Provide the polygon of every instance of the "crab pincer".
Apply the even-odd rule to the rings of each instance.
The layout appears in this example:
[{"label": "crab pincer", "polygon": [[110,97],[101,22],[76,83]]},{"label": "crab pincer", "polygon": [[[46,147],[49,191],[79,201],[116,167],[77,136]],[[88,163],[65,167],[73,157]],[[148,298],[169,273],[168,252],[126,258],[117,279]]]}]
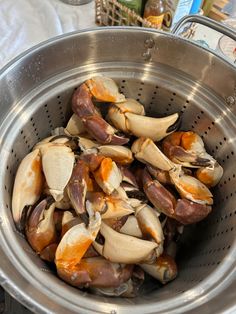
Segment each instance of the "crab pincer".
[{"label": "crab pincer", "polygon": [[104,102],[117,101],[121,101],[125,99],[123,95],[118,93],[118,89],[115,83],[110,79],[103,77],[96,77],[89,80],[82,84],[74,93],[72,99],[72,109],[78,116],[82,121],[86,129],[92,137],[96,139],[99,143],[106,144],[110,143],[116,145],[122,145],[128,142],[130,139],[116,135],[116,130],[102,118],[98,111],[95,107],[92,100],[93,97],[98,100]]},{"label": "crab pincer", "polygon": [[70,179],[67,185],[67,190],[68,196],[73,207],[78,215],[83,214],[86,212],[85,205],[85,199],[87,191],[88,185],[91,184],[91,180],[89,176],[89,169],[85,162],[84,161],[79,159],[77,163],[72,172],[71,178]]},{"label": "crab pincer", "polygon": [[[195,223],[200,221],[206,217],[212,210],[211,206],[202,200],[198,203],[188,199],[182,198],[176,199],[173,194],[164,187],[161,183],[156,180],[152,180],[152,178],[148,172],[145,169],[143,173],[143,178],[144,190],[147,197],[157,210],[163,213],[169,217],[173,218],[185,225]],[[211,204],[212,200],[207,197],[207,201]]]},{"label": "crab pincer", "polygon": [[13,218],[17,226],[21,231],[24,227],[25,221],[24,221],[27,215],[27,210],[30,206],[35,204],[39,199],[43,188],[44,178],[42,170],[42,166],[41,157],[39,149],[36,149],[24,157],[19,166],[16,173],[13,191],[12,200],[12,210]]},{"label": "crab pincer", "polygon": [[38,205],[33,208],[29,216],[26,226],[26,236],[32,248],[40,255],[44,249],[50,245],[55,243],[57,239],[56,230],[54,221],[54,217],[55,203],[52,198],[53,197],[48,197],[40,202]]},{"label": "crab pincer", "polygon": [[145,116],[145,111],[143,106],[139,103],[133,99],[128,99],[121,103],[115,103],[110,106],[108,113],[108,117],[109,119],[117,129],[122,131],[127,134],[131,134],[140,137],[148,137],[155,141],[159,141],[169,134],[175,131],[179,127],[180,121],[180,116],[177,112],[167,117],[157,118],[149,117]]}]

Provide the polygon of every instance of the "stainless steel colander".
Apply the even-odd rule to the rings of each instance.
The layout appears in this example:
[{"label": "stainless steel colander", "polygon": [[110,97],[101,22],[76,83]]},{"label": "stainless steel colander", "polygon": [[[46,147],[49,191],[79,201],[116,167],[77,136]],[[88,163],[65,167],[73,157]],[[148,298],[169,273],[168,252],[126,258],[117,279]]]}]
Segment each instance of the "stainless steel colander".
[{"label": "stainless steel colander", "polygon": [[[173,35],[140,28],[104,28],[62,36],[35,47],[15,60],[0,72],[0,102],[1,106],[0,129],[1,138],[0,155],[0,267],[0,282],[8,292],[33,311],[39,313],[143,313],[221,313],[225,310],[228,314],[236,311],[235,293],[236,283],[236,243],[235,239],[236,231],[236,97],[235,92],[236,68],[213,52]],[[213,213],[203,222],[187,228],[183,239],[179,263],[179,275],[176,280],[160,289],[158,284],[154,282],[150,283],[140,297],[133,299],[105,298],[83,292],[68,285],[58,278],[34,253],[23,236],[15,229],[11,214],[11,195],[15,172],[20,161],[40,139],[49,135],[52,128],[65,125],[71,113],[70,104],[71,96],[75,87],[96,73],[103,74],[116,80],[125,96],[137,99],[145,105],[147,112],[153,115],[164,115],[179,111],[183,113],[183,129],[194,130],[202,136],[208,150],[224,167],[224,176],[214,191],[215,203]],[[220,30],[235,39],[236,35],[227,29]],[[200,19],[201,23],[211,23]]]}]

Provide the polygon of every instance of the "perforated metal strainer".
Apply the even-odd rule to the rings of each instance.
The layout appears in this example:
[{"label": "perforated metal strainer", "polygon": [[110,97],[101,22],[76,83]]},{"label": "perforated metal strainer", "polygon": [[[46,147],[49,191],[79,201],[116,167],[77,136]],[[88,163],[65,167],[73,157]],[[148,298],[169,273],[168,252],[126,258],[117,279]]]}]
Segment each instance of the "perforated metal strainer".
[{"label": "perforated metal strainer", "polygon": [[[0,98],[1,106],[0,129],[1,138],[0,157],[0,202],[1,206],[0,223],[0,282],[8,292],[33,311],[40,313],[166,313],[194,313],[198,312],[211,313],[234,312],[236,308],[234,291],[236,287],[235,274],[236,245],[235,241],[236,209],[236,121],[235,117],[236,109],[235,87],[236,69],[216,54],[174,35],[138,28],[110,28],[74,33],[54,39],[36,47],[12,62],[0,74]],[[202,136],[209,152],[220,162],[224,169],[224,176],[214,191],[215,203],[213,213],[203,222],[188,228],[183,243],[179,264],[179,275],[176,280],[160,289],[158,284],[154,282],[149,285],[139,298],[131,299],[105,298],[83,292],[68,285],[58,278],[34,253],[23,236],[15,229],[11,214],[11,195],[15,173],[20,161],[40,139],[49,135],[52,128],[65,125],[71,113],[70,102],[74,88],[94,74],[104,74],[116,80],[125,96],[137,99],[146,106],[147,113],[156,116],[182,111],[183,115],[182,127],[186,130],[193,130]]]}]

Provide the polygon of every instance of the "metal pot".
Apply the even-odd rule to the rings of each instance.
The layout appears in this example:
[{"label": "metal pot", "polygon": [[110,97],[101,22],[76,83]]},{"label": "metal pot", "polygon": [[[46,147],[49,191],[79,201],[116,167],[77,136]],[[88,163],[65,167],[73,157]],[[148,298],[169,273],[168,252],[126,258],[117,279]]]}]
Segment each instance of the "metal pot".
[{"label": "metal pot", "polygon": [[[0,226],[0,247],[1,261],[0,282],[9,293],[34,312],[41,313],[165,313],[220,313],[224,311],[235,313],[236,305],[234,292],[236,287],[235,272],[236,247],[235,234],[236,213],[235,209],[236,197],[235,189],[236,179],[236,143],[235,139],[236,127],[236,103],[235,90],[236,68],[215,53],[174,35],[141,28],[122,28],[114,27],[72,33],[52,39],[29,50],[9,64],[0,73],[0,92],[1,106],[0,129],[1,138],[0,157],[0,201],[1,205]],[[156,283],[151,283],[139,298],[131,299],[105,298],[83,292],[68,285],[62,281],[36,256],[22,235],[15,229],[11,214],[11,197],[14,174],[20,161],[36,142],[49,134],[50,130],[65,123],[69,117],[71,95],[75,87],[95,73],[104,74],[115,79],[125,95],[138,99],[145,105],[147,111],[154,115],[161,115],[179,111],[183,112],[183,128],[197,131],[203,138],[209,151],[224,166],[224,175],[218,187],[214,190],[215,204],[213,213],[205,221],[189,228],[183,240],[183,248],[179,262],[180,272],[176,280],[160,289]],[[186,20],[213,25],[212,22],[199,18]],[[225,28],[221,32],[236,39],[236,34]],[[219,25],[214,23],[214,27],[219,29]]]}]

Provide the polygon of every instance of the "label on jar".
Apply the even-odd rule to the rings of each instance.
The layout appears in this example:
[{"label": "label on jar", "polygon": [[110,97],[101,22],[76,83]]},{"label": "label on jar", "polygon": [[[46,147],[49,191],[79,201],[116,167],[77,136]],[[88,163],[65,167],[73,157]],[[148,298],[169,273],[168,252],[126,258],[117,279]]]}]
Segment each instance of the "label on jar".
[{"label": "label on jar", "polygon": [[164,17],[164,14],[163,14],[159,16],[152,16],[146,17],[146,20],[156,27],[157,29],[161,29]]}]

